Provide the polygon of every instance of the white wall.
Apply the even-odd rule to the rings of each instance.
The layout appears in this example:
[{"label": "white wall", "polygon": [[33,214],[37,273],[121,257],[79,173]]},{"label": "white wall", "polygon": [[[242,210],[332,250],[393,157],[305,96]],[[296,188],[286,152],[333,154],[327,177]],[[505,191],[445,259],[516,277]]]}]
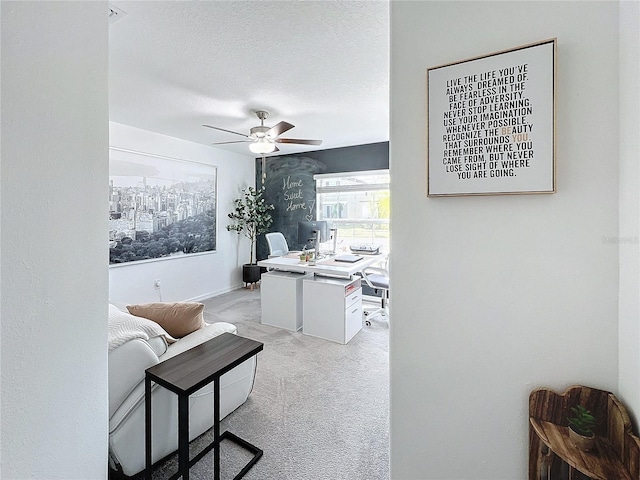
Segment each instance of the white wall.
[{"label": "white wall", "polygon": [[[395,254],[392,272],[393,293],[391,335],[391,451],[393,479],[522,479],[527,477],[528,427],[528,394],[539,385],[562,390],[575,383],[616,391],[618,383],[618,245],[605,240],[618,235],[619,129],[629,128],[618,121],[618,3],[608,2],[393,2],[391,8],[391,92],[392,250]],[[558,37],[557,118],[556,128],[557,194],[544,195],[426,198],[426,81],[426,68],[555,37]]]},{"label": "white wall", "polygon": [[107,177],[108,119],[108,27],[106,2],[1,2],[1,80],[2,84],[1,177],[1,354],[2,409],[0,478],[7,479],[106,479],[108,423],[107,372],[107,302],[108,280],[105,258]]},{"label": "white wall", "polygon": [[[137,263],[131,265],[113,266],[109,267],[110,289],[110,299],[116,303],[125,303],[161,301],[199,300],[230,291],[242,285],[241,264],[249,262],[249,244],[246,238],[225,230],[228,222],[227,213],[233,209],[233,199],[240,197],[240,188],[255,184],[255,160],[249,156],[245,156],[120,124],[110,121],[110,146],[146,153],[216,165],[217,169],[218,201],[217,252],[165,260]],[[154,279],[161,280],[161,291],[154,290]]]},{"label": "white wall", "polygon": [[640,97],[638,85],[640,85],[640,2],[625,1],[620,4],[620,67],[621,71],[619,88],[620,122],[621,128],[619,133],[620,155],[620,223],[619,228],[620,276],[619,319],[620,344],[619,349],[619,398],[623,403],[632,408],[630,414],[634,417],[636,426],[640,413],[640,235],[639,231],[640,219],[640,166],[638,160],[640,149],[638,134],[640,130]]}]

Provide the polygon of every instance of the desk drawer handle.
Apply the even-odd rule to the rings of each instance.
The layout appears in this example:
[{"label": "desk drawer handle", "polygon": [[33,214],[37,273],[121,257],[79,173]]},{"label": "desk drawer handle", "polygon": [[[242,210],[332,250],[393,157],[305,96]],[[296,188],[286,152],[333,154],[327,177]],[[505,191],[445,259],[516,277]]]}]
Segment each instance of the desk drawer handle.
[{"label": "desk drawer handle", "polygon": [[360,308],[357,308],[355,309],[351,312],[352,314],[357,312],[359,309]]}]

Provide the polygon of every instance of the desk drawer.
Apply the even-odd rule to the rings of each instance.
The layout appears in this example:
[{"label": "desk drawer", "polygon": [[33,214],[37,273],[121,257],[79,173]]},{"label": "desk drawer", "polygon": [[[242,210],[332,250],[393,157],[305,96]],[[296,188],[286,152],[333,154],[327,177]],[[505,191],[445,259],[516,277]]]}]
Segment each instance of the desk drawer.
[{"label": "desk drawer", "polygon": [[359,288],[357,290],[353,291],[346,296],[345,297],[345,309],[347,309],[348,310],[350,306],[359,301],[361,302],[362,300],[362,290],[363,289]]},{"label": "desk drawer", "polygon": [[350,305],[345,312],[345,336],[344,343],[348,343],[362,328],[362,298],[360,298]]}]

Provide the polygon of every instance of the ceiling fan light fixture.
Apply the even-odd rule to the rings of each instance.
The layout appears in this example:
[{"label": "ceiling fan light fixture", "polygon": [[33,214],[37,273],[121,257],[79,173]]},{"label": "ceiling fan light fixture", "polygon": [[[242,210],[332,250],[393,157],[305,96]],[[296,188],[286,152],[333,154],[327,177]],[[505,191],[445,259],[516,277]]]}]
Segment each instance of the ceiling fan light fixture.
[{"label": "ceiling fan light fixture", "polygon": [[273,152],[276,148],[275,144],[265,139],[259,139],[259,140],[250,144],[249,148],[253,153],[258,154],[264,154]]},{"label": "ceiling fan light fixture", "polygon": [[222,128],[209,125],[202,126],[244,137],[246,140],[218,142],[213,143],[210,145],[219,145],[223,144],[251,142],[249,148],[252,153],[262,155],[279,151],[276,143],[285,144],[316,145],[322,145],[322,140],[314,140],[287,138],[281,138],[280,135],[295,127],[292,124],[282,121],[272,127],[264,126],[264,120],[270,115],[265,111],[256,111],[255,113],[262,123],[258,126],[252,127],[249,135]]}]

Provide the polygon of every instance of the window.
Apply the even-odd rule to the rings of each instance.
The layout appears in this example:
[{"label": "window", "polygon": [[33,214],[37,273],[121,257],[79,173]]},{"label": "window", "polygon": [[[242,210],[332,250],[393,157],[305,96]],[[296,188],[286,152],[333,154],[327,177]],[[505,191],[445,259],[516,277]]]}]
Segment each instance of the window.
[{"label": "window", "polygon": [[382,251],[388,251],[390,231],[389,226],[389,205],[390,201],[389,180],[389,170],[354,172],[315,175],[316,187],[316,209],[317,219],[330,221],[331,227],[337,229],[337,251],[347,251],[350,245],[369,245],[380,246]]}]

